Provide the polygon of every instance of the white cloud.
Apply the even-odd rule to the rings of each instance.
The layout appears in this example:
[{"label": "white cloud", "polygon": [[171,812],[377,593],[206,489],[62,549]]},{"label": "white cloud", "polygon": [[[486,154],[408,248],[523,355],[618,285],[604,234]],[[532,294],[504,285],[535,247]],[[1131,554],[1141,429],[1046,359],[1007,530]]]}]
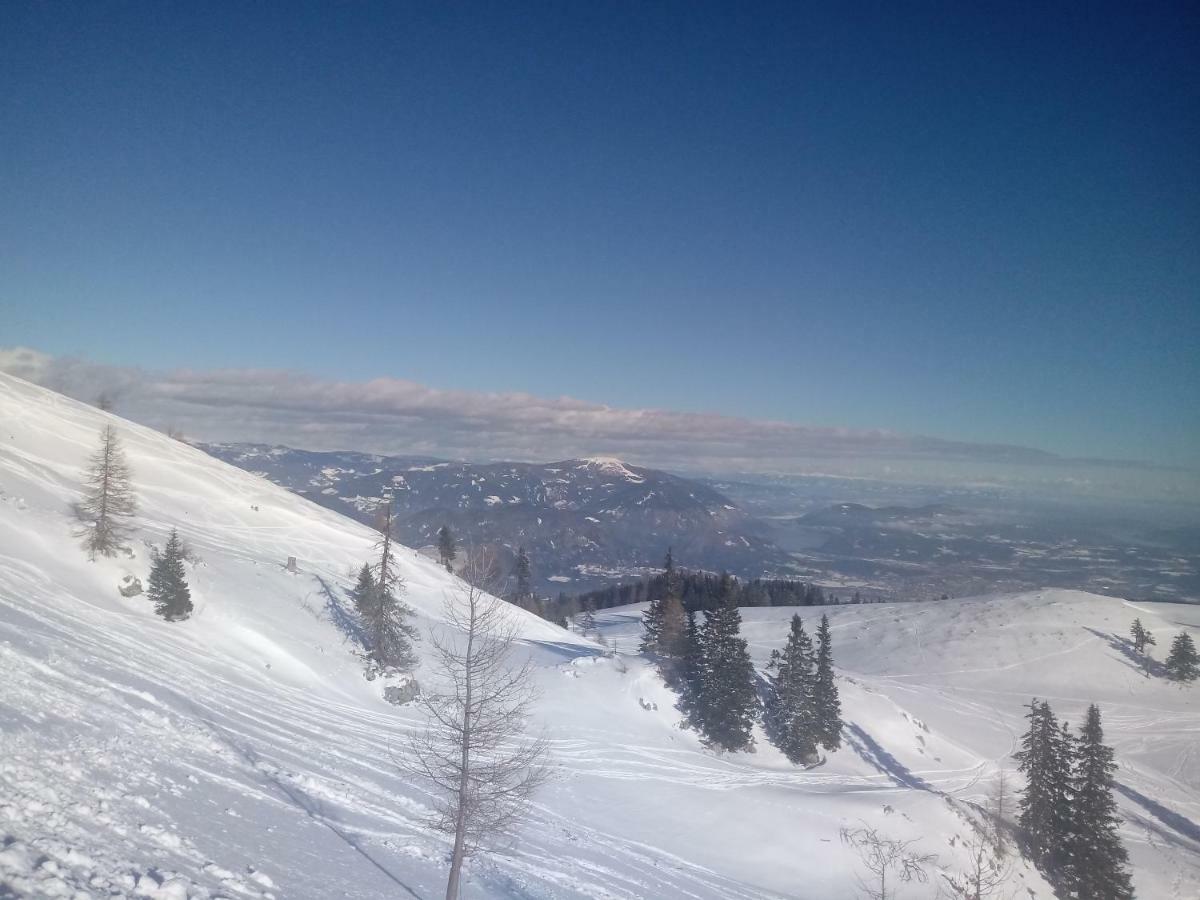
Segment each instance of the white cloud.
[{"label": "white cloud", "polygon": [[[997,470],[1025,473],[1017,480],[1066,480],[1066,472],[1047,476],[1046,472],[1071,467],[1071,478],[1079,478],[1078,466],[1047,453],[1022,447],[957,442],[885,431],[818,427],[730,416],[651,409],[621,409],[566,397],[548,398],[519,393],[447,391],[400,379],[380,378],[364,382],[327,381],[299,373],[253,369],[155,372],[48,355],[25,348],[0,349],[0,369],[82,400],[93,401],[102,393],[112,397],[120,414],[155,427],[174,427],[199,440],[281,443],[313,449],[349,449],[401,455],[420,454],[479,460],[492,459],[548,460],[601,454],[668,469],[698,471],[921,477],[978,481],[983,470],[992,478]],[[1150,468],[1089,464],[1092,469],[1137,474]]]}]

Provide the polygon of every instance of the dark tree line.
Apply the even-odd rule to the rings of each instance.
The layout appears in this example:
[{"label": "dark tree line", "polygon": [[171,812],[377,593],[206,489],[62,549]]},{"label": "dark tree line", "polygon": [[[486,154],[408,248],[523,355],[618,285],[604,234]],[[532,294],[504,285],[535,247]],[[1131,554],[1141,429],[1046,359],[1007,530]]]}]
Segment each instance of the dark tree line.
[{"label": "dark tree line", "polygon": [[820,586],[808,582],[779,579],[756,579],[743,581],[727,573],[715,574],[681,570],[673,567],[673,581],[669,581],[665,572],[648,577],[636,582],[614,585],[574,595],[559,593],[554,606],[569,618],[589,604],[594,611],[643,602],[660,602],[669,596],[677,597],[686,612],[702,612],[716,609],[731,600],[738,607],[808,606],[842,603],[837,597],[828,597]]},{"label": "dark tree line", "polygon": [[1021,796],[1019,825],[1027,854],[1054,885],[1061,896],[1091,900],[1129,900],[1134,894],[1127,866],[1128,856],[1118,837],[1119,819],[1113,794],[1114,752],[1104,744],[1099,707],[1090,705],[1078,736],[1071,732],[1066,722],[1058,723],[1048,703],[1034,699],[1029,706],[1029,726],[1016,757],[1028,782]]}]

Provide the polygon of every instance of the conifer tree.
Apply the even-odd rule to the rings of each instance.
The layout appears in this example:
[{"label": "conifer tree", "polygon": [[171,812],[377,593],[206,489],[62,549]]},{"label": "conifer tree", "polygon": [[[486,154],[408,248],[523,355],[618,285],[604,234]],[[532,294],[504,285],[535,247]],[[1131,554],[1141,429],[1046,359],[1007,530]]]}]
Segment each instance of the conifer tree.
[{"label": "conifer tree", "polygon": [[1142,628],[1141,623],[1141,619],[1133,619],[1133,625],[1129,625],[1129,637],[1133,639],[1133,648],[1140,653],[1146,648],[1146,629]]},{"label": "conifer tree", "polygon": [[1075,748],[1076,770],[1075,794],[1072,805],[1075,835],[1071,847],[1071,886],[1076,897],[1092,900],[1129,900],[1134,896],[1127,865],[1128,855],[1118,836],[1119,819],[1113,795],[1113,774],[1116,769],[1111,748],[1104,745],[1099,708],[1093,704],[1089,708]]},{"label": "conifer tree", "polygon": [[740,614],[734,602],[729,602],[705,614],[706,620],[700,634],[702,661],[700,689],[694,699],[695,719],[707,745],[730,751],[750,749],[753,745],[752,729],[757,710],[755,673],[745,640],[740,637]]},{"label": "conifer tree", "polygon": [[773,653],[766,716],[767,725],[773,741],[793,764],[811,764],[817,761],[818,724],[815,697],[814,655],[811,640],[805,631],[799,615],[793,615],[788,639],[784,649]]},{"label": "conifer tree", "polygon": [[817,645],[814,693],[814,701],[817,724],[817,742],[830,752],[840,749],[842,723],[839,693],[834,679],[831,635],[827,615],[823,614],[817,632]]},{"label": "conifer tree", "polygon": [[453,564],[457,556],[457,546],[456,541],[449,527],[443,523],[438,532],[438,544],[439,560],[449,573],[453,571]]},{"label": "conifer tree", "polygon": [[596,631],[597,626],[594,611],[593,605],[589,599],[584,604],[583,610],[580,617],[580,629],[582,634],[587,635],[588,633]]},{"label": "conifer tree", "polygon": [[666,590],[666,597],[652,597],[643,613],[643,636],[639,648],[640,652],[653,655],[661,652],[662,635],[665,603],[667,599],[675,594],[676,583],[672,549],[668,548],[665,560],[663,573]]},{"label": "conifer tree", "polygon": [[155,604],[155,612],[169,622],[182,621],[189,617],[193,609],[184,567],[184,548],[176,530],[173,528],[162,552],[155,552],[148,580],[147,598]]},{"label": "conifer tree", "polygon": [[533,596],[531,584],[531,567],[529,558],[524,547],[520,545],[514,565],[513,574],[515,585],[512,603],[527,608]]},{"label": "conifer tree", "polygon": [[683,656],[686,626],[686,614],[680,599],[673,594],[662,600],[660,626],[658,638],[658,648],[665,661],[669,677],[673,674]]},{"label": "conifer tree", "polygon": [[[374,591],[362,594],[369,600],[363,605],[356,592],[356,600],[362,620],[367,652],[372,674],[412,670],[418,661],[412,645],[418,638],[418,632],[409,622],[415,611],[401,599],[406,587],[396,568],[393,546],[391,500],[382,508],[379,525],[382,536],[377,545],[379,560],[373,573]],[[360,573],[359,586],[368,587],[370,582]]]},{"label": "conifer tree", "polygon": [[1165,664],[1168,676],[1172,680],[1182,684],[1194,681],[1200,676],[1200,660],[1193,640],[1187,632],[1180,632],[1174,639]]},{"label": "conifer tree", "polygon": [[688,610],[686,615],[683,644],[680,665],[680,698],[679,707],[684,716],[686,724],[699,728],[699,724],[694,718],[697,707],[697,699],[703,687],[703,652],[700,629],[698,625],[695,612]]},{"label": "conifer tree", "polygon": [[1068,722],[1063,720],[1053,741],[1051,780],[1055,797],[1051,812],[1051,825],[1052,845],[1045,865],[1052,879],[1061,885],[1070,885],[1074,878],[1073,849],[1075,845],[1077,830],[1074,805],[1077,786],[1075,773],[1076,753],[1076,739],[1070,730]]},{"label": "conifer tree", "polygon": [[1060,761],[1056,757],[1058,746],[1058,725],[1048,704],[1035,699],[1029,704],[1028,729],[1022,738],[1021,749],[1015,756],[1020,770],[1026,777],[1026,787],[1021,794],[1019,823],[1031,858],[1040,866],[1046,867],[1055,856],[1061,843],[1057,833],[1055,805],[1062,798]]},{"label": "conifer tree", "polygon": [[131,530],[131,521],[138,507],[131,485],[131,472],[115,428],[107,424],[100,433],[100,444],[84,473],[85,486],[82,499],[74,505],[74,513],[81,526],[76,535],[82,538],[90,559],[94,561],[98,555],[112,557],[122,550]]},{"label": "conifer tree", "polygon": [[369,563],[364,563],[359,573],[357,582],[351,594],[356,610],[364,620],[370,615],[370,610],[375,602],[377,588],[374,576]]}]

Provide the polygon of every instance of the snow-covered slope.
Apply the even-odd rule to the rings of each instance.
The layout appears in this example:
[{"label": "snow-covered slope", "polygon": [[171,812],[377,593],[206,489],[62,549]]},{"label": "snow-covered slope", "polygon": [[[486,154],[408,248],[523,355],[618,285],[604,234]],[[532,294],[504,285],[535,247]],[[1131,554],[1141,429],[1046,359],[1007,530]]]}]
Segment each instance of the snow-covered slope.
[{"label": "snow-covered slope", "polygon": [[[813,608],[743,609],[743,631],[760,666],[785,637],[788,619],[798,611],[811,628],[822,612],[829,615],[840,672],[848,735],[853,745],[877,755],[897,783],[942,792],[957,799],[985,803],[1000,768],[1016,774],[1011,756],[1025,727],[1023,706],[1033,697],[1049,700],[1057,716],[1078,725],[1089,702],[1101,705],[1106,741],[1115,748],[1119,804],[1124,820],[1122,835],[1131,856],[1139,898],[1200,898],[1200,685],[1182,689],[1163,678],[1161,662],[1173,636],[1184,629],[1200,640],[1200,607],[1175,604],[1133,603],[1077,591],[1046,591],[932,602]],[[639,607],[624,607],[598,615],[603,635],[618,648],[632,649],[640,638]],[[1148,672],[1126,637],[1135,616],[1155,635],[1158,643]]]},{"label": "snow-covered slope", "polygon": [[[408,731],[421,725],[417,710],[384,703],[379,684],[366,682],[344,631],[344,590],[375,541],[371,531],[174,440],[0,374],[0,896],[82,896],[350,898],[441,896],[447,844],[423,823],[430,798],[393,764]],[[508,855],[481,858],[470,865],[466,897],[847,898],[855,896],[855,856],[838,842],[838,827],[864,820],[939,856],[930,878],[965,867],[962,847],[984,779],[1011,745],[1002,721],[1016,722],[1027,693],[1087,701],[1091,682],[1126,691],[1124,712],[1105,706],[1122,755],[1142,722],[1141,780],[1126,782],[1162,807],[1154,837],[1164,852],[1135,850],[1142,896],[1193,896],[1196,759],[1185,755],[1186,729],[1196,730],[1194,697],[1134,680],[1101,639],[1089,639],[1077,670],[1064,655],[1035,691],[1036,672],[996,673],[960,688],[947,671],[1003,665],[986,647],[1026,647],[1057,620],[1041,618],[1054,605],[1023,597],[1006,620],[1002,601],[985,601],[972,648],[915,651],[901,633],[917,615],[946,640],[973,627],[969,605],[834,609],[851,741],[817,770],[797,771],[763,742],[756,753],[716,757],[678,726],[669,691],[633,653],[604,654],[598,646],[514,609],[542,691],[537,718],[551,741],[558,777],[543,793]],[[78,495],[82,467],[105,423],[116,424],[124,441],[142,506],[134,557],[89,563],[73,536],[69,505]],[[121,598],[116,587],[126,573],[146,578],[149,548],[174,525],[203,560],[188,571],[197,610],[185,624],[162,623],[143,598]],[[413,552],[403,553],[403,573],[423,631],[435,630],[454,579]],[[747,628],[759,653],[781,640],[787,610],[747,611]],[[1017,860],[1009,884],[1031,898],[1051,896],[1037,874]],[[634,613],[618,610],[603,617],[608,631],[625,647],[632,643]],[[1011,691],[990,714],[973,691]],[[1144,701],[1147,709],[1125,729],[1119,718]],[[1152,611],[1143,614],[1162,636],[1170,629]],[[902,896],[931,897],[932,887],[921,884]],[[285,571],[286,557],[298,557],[298,573]]]}]

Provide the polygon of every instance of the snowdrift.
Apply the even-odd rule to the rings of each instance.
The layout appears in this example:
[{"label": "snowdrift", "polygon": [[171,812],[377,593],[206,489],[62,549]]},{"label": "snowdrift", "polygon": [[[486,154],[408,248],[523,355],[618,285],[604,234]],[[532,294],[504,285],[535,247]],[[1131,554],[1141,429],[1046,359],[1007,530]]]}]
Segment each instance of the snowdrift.
[{"label": "snowdrift", "polygon": [[[345,592],[376,540],[373,532],[156,432],[0,374],[0,896],[211,898],[441,897],[448,843],[425,824],[430,798],[394,765],[407,733],[423,724],[416,708],[389,705],[357,660]],[[866,822],[938,856],[929,881],[900,895],[927,898],[943,875],[960,871],[988,780],[1005,760],[1029,695],[1048,696],[1062,715],[1095,698],[1122,763],[1123,809],[1141,897],[1196,896],[1200,806],[1197,697],[1140,674],[1105,633],[1123,634],[1135,612],[1102,597],[1049,593],[974,601],[831,609],[847,727],[848,746],[811,771],[795,769],[761,740],[757,753],[715,756],[679,727],[670,692],[634,652],[637,609],[615,610],[598,617],[615,653],[515,609],[524,648],[536,663],[541,696],[537,722],[551,741],[557,774],[505,855],[482,856],[469,865],[463,896],[542,898],[849,898],[856,895],[857,857],[837,840],[839,827]],[[132,556],[88,562],[73,533],[70,505],[79,495],[82,469],[104,424],[119,428],[141,505]],[[150,550],[175,526],[200,559],[188,571],[196,611],[186,623],[163,623],[143,597],[123,598],[117,588],[127,574],[146,580]],[[441,627],[443,605],[457,581],[417,553],[403,550],[400,565],[423,633]],[[791,610],[748,610],[745,629],[760,660],[782,641]],[[1036,872],[1016,858],[1008,884],[1025,897],[1052,896]],[[1180,610],[1136,611],[1164,642]]]}]

